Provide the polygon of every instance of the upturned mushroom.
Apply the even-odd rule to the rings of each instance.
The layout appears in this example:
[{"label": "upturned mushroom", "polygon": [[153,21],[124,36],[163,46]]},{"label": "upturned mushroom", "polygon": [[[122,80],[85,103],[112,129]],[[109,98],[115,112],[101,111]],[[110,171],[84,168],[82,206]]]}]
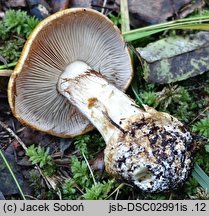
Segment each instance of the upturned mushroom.
[{"label": "upturned mushroom", "polygon": [[152,108],[145,105],[142,109],[136,105],[134,101],[123,92],[128,86],[132,78],[132,71],[131,62],[128,51],[118,29],[113,25],[111,21],[98,12],[90,9],[69,9],[57,13],[49,17],[40,23],[31,34],[24,48],[20,59],[10,79],[8,91],[9,101],[13,114],[23,123],[35,128],[60,137],[72,137],[90,130],[95,126],[101,134],[106,142],[105,157],[105,163],[106,171],[112,175],[132,183],[142,190],[152,192],[174,189],[182,185],[189,175],[192,165],[192,137],[181,122],[167,113],[159,112]]}]

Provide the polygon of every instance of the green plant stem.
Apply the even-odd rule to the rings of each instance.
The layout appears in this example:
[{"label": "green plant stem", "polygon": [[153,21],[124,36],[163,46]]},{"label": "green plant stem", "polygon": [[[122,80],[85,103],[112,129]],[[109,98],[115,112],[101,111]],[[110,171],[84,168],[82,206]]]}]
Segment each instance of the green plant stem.
[{"label": "green plant stem", "polygon": [[128,1],[126,0],[120,0],[120,4],[121,20],[121,29],[122,33],[125,32],[131,31],[130,30],[129,14],[128,4]]},{"label": "green plant stem", "polygon": [[16,66],[17,62],[11,62],[13,63],[9,63],[6,65],[0,65],[0,70],[1,70],[9,68]]},{"label": "green plant stem", "polygon": [[11,168],[4,155],[2,152],[1,148],[0,150],[0,154],[3,160],[11,175],[13,179],[14,180],[17,187],[23,199],[23,200],[27,200],[26,199],[20,186]]}]

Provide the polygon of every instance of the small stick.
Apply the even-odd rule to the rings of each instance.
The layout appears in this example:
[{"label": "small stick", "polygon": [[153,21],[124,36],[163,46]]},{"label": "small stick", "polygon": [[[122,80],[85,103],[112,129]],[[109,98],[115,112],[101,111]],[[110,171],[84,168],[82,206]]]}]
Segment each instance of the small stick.
[{"label": "small stick", "polygon": [[122,33],[126,32],[130,30],[129,12],[128,4],[128,0],[120,0],[120,4],[121,20],[121,29]]},{"label": "small stick", "polygon": [[104,14],[105,10],[105,5],[106,7],[107,0],[104,0],[103,5],[103,9],[102,7],[101,13]]},{"label": "small stick", "polygon": [[27,148],[23,141],[9,128],[6,124],[1,121],[0,122],[0,126],[6,130],[6,132],[7,130],[9,134],[16,139],[26,152],[27,150]]},{"label": "small stick", "polygon": [[193,119],[189,124],[190,125],[195,121],[203,114],[208,110],[209,110],[209,106],[207,107]]}]

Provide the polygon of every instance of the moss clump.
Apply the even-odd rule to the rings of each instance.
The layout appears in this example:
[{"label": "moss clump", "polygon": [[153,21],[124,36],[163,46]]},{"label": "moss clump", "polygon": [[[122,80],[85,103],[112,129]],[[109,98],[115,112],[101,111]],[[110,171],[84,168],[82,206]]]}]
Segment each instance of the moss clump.
[{"label": "moss clump", "polygon": [[5,15],[2,21],[0,21],[0,51],[1,55],[8,63],[17,61],[18,60],[24,43],[31,32],[39,22],[36,18],[29,16],[25,11],[17,10],[9,10],[7,11],[6,11]]}]

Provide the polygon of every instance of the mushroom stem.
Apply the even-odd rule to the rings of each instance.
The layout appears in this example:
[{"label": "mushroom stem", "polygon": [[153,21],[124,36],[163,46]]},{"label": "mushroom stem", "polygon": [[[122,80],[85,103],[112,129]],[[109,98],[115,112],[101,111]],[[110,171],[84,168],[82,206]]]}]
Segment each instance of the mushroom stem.
[{"label": "mushroom stem", "polygon": [[185,181],[192,166],[192,138],[190,134],[177,119],[166,113],[158,112],[154,109],[144,105],[144,110],[138,107],[128,96],[111,84],[99,73],[93,70],[85,63],[77,61],[68,66],[64,72],[60,77],[58,85],[58,91],[62,94],[84,114],[100,132],[104,139],[107,145],[105,152],[105,162],[106,170],[112,175],[123,178],[130,181],[144,191],[161,191],[176,188]]},{"label": "mushroom stem", "polygon": [[[122,122],[127,118],[133,115],[142,113],[143,111],[139,109],[133,101],[129,97],[112,85],[105,80],[100,73],[92,70],[89,66],[82,62],[76,61],[67,67],[64,73],[60,77],[58,85],[59,92],[62,94],[84,114],[99,131],[102,135],[106,143],[108,143],[111,137],[115,133],[115,129],[125,133],[122,126]],[[76,72],[72,73],[74,69]],[[78,69],[79,65],[81,67]]]}]

